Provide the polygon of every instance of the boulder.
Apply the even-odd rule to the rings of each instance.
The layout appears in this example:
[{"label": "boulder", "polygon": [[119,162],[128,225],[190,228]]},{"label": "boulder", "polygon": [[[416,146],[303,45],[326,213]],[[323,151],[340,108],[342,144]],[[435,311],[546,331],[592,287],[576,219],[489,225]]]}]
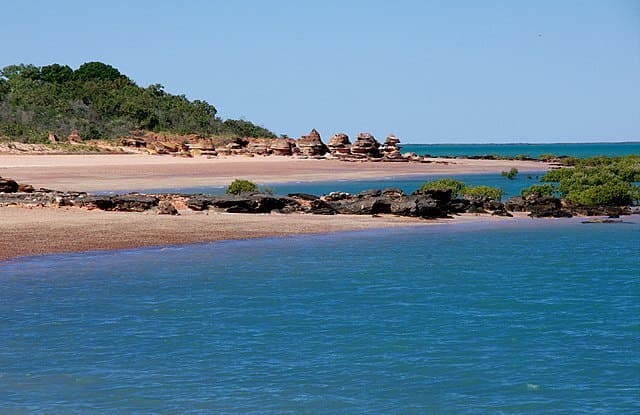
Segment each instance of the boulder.
[{"label": "boulder", "polygon": [[[261,193],[247,192],[239,195],[194,195],[186,200],[187,207],[193,210],[200,211],[212,208],[219,209],[231,213],[268,213],[274,210],[281,210],[286,208],[297,203],[291,198],[274,196]],[[287,210],[293,211],[291,208]]]},{"label": "boulder", "polygon": [[571,207],[570,211],[578,215],[587,216],[607,216],[611,218],[617,218],[621,215],[627,215],[631,214],[631,210],[629,207],[609,206],[583,206],[579,207]]},{"label": "boulder", "polygon": [[522,212],[526,211],[527,207],[527,205],[523,197],[517,196],[515,196],[510,198],[506,201],[504,203],[506,209],[513,212]]},{"label": "boulder", "polygon": [[405,157],[397,150],[393,151],[389,151],[383,154],[383,159],[382,160],[386,162],[408,162],[411,160],[407,157]]},{"label": "boulder", "polygon": [[436,218],[447,217],[449,212],[448,204],[451,198],[451,191],[423,191],[407,196],[399,189],[392,188],[383,190],[367,190],[354,195],[334,193],[322,197],[336,212],[343,214],[355,214],[360,215],[389,213],[402,216],[414,216],[426,218]]},{"label": "boulder", "polygon": [[28,193],[33,193],[35,190],[33,186],[29,184],[20,184],[19,183],[17,192]]},{"label": "boulder", "polygon": [[328,203],[317,196],[303,193],[288,194],[288,197],[294,200],[296,204],[289,204],[286,210],[287,212],[300,211],[298,212],[325,215],[333,215],[337,213],[335,209]]},{"label": "boulder", "polygon": [[170,202],[168,201],[160,201],[158,205],[157,213],[161,215],[178,215],[179,213],[175,206]]},{"label": "boulder", "polygon": [[520,197],[513,197],[507,200],[504,204],[505,209],[509,211],[522,212],[529,212],[529,217],[571,217],[573,213],[563,208],[561,199],[550,196],[544,196],[530,195],[524,198]]},{"label": "boulder", "polygon": [[373,135],[367,132],[358,134],[355,142],[351,146],[351,155],[357,158],[380,158],[381,156],[379,149],[380,145]]},{"label": "boulder", "polygon": [[0,192],[3,193],[13,193],[18,191],[19,187],[18,183],[15,181],[11,179],[5,178],[0,177]]},{"label": "boulder", "polygon": [[297,140],[296,144],[298,148],[303,156],[314,157],[322,156],[328,153],[330,151],[327,147],[322,141],[319,133],[314,129],[312,129],[309,134],[301,137]]},{"label": "boulder", "polygon": [[466,199],[462,199],[456,198],[458,199],[453,199],[449,204],[449,209],[451,213],[462,213],[467,212],[471,205],[470,201]]},{"label": "boulder", "polygon": [[401,189],[397,188],[386,188],[382,190],[381,195],[386,198],[389,199],[398,199],[402,198],[406,196],[404,192]]},{"label": "boulder", "polygon": [[145,140],[140,138],[132,137],[126,137],[128,138],[123,138],[119,141],[119,145],[128,147],[143,148],[147,146],[147,144]]},{"label": "boulder", "polygon": [[68,137],[68,142],[71,143],[80,143],[84,140],[80,136],[77,131],[72,131],[70,135]]},{"label": "boulder", "polygon": [[257,155],[265,155],[269,154],[270,142],[271,141],[263,138],[248,138],[247,150],[249,153]]},{"label": "boulder", "polygon": [[292,148],[294,144],[292,144],[291,140],[283,138],[273,139],[270,145],[270,150],[272,154],[280,156],[288,156],[292,155]]},{"label": "boulder", "polygon": [[111,211],[142,212],[154,208],[158,205],[159,199],[155,196],[134,193],[119,195],[83,195],[75,198],[71,203],[75,206],[91,209],[97,209]]},{"label": "boulder", "polygon": [[48,137],[49,141],[51,144],[55,144],[58,143],[58,138],[54,132],[49,132]]}]

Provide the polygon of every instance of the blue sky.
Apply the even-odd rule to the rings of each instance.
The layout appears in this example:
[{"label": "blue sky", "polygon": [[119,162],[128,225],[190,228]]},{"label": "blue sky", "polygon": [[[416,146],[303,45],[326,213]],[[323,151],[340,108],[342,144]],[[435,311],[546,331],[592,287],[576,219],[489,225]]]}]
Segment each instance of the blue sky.
[{"label": "blue sky", "polygon": [[18,63],[79,65],[95,59],[115,66],[142,86],[161,82],[167,91],[211,102],[223,118],[247,118],[276,132],[296,137],[315,127],[325,139],[342,130],[352,136],[366,130],[383,139],[391,131],[407,143],[640,141],[640,0],[472,1],[246,1],[35,1],[23,0],[1,5],[0,66]]}]

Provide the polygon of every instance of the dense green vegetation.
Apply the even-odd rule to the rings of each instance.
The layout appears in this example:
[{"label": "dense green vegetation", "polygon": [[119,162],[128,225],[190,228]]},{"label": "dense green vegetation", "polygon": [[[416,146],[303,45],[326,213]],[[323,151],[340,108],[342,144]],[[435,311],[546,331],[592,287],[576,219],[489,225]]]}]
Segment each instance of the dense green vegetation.
[{"label": "dense green vegetation", "polygon": [[450,178],[443,178],[427,182],[426,182],[420,186],[419,190],[451,190],[453,198],[462,195],[462,191],[465,187],[465,184],[461,181]]},{"label": "dense green vegetation", "polygon": [[536,184],[529,187],[521,190],[521,196],[524,197],[532,196],[539,197],[552,196],[556,190],[552,184],[548,183],[542,184]]},{"label": "dense green vegetation", "polygon": [[494,200],[500,200],[504,192],[500,189],[487,186],[468,186],[461,181],[450,178],[443,178],[424,183],[420,186],[419,190],[451,190],[453,197],[467,196],[472,197],[481,197]]},{"label": "dense green vegetation", "polygon": [[565,162],[572,167],[549,171],[541,179],[545,184],[532,186],[522,191],[523,197],[530,194],[543,195],[557,194],[569,203],[576,206],[615,206],[630,205],[640,201],[640,187],[634,183],[640,182],[640,156],[635,155],[620,157],[606,157],[602,156],[584,159],[570,158]]},{"label": "dense green vegetation", "polygon": [[188,99],[183,95],[173,95],[166,92],[161,84],[154,84],[145,88],[138,86],[129,78],[112,66],[99,62],[87,62],[75,70],[65,65],[54,64],[41,67],[23,64],[7,66],[0,71],[0,138],[26,142],[46,142],[50,130],[62,137],[76,130],[84,139],[114,138],[128,135],[133,130],[216,136],[275,137],[271,131],[244,120],[222,119],[218,117],[216,108],[205,101]]},{"label": "dense green vegetation", "polygon": [[242,179],[235,179],[228,187],[226,190],[226,194],[233,194],[237,195],[243,192],[256,192],[259,190],[257,185],[250,181]]}]

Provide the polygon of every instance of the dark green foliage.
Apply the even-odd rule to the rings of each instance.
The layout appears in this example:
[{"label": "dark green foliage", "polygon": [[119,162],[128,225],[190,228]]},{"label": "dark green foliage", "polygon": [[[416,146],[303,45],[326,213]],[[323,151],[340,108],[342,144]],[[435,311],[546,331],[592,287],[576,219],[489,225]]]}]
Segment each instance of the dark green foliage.
[{"label": "dark green foliage", "polygon": [[226,194],[233,194],[237,195],[243,192],[258,192],[258,186],[254,183],[250,181],[242,179],[235,179],[228,187],[226,190]]},{"label": "dark green foliage", "polygon": [[504,193],[501,189],[485,186],[468,186],[461,181],[450,178],[442,178],[422,184],[418,190],[451,190],[452,193],[452,197],[468,196],[475,197],[483,197],[499,201]]},{"label": "dark green foliage", "polygon": [[518,169],[514,167],[512,167],[508,172],[504,171],[502,171],[501,175],[511,180],[515,179],[518,173]]},{"label": "dark green foliage", "polygon": [[70,81],[73,76],[73,71],[70,67],[66,65],[52,64],[41,68],[41,79],[46,82],[58,83],[59,84]]},{"label": "dark green foliage", "polygon": [[248,137],[260,137],[275,138],[275,135],[270,131],[261,126],[257,126],[250,122],[245,120],[238,120],[228,119],[224,121],[224,126],[230,130],[238,132],[240,135]]},{"label": "dark green foliage", "polygon": [[504,193],[505,192],[500,189],[488,186],[465,186],[461,192],[464,196],[477,197],[495,200],[500,201]]},{"label": "dark green foliage", "polygon": [[532,195],[539,197],[548,196],[552,196],[556,190],[555,186],[549,183],[545,183],[543,184],[536,184],[529,187],[521,190],[521,196],[526,197]]},{"label": "dark green foliage", "polygon": [[116,68],[100,62],[90,62],[82,65],[74,71],[66,65],[52,64],[40,68],[33,65],[13,65],[3,68],[0,74],[0,137],[27,142],[46,142],[49,130],[63,137],[76,130],[82,138],[115,138],[127,135],[133,130],[144,130],[182,134],[198,134],[206,136],[259,137],[272,138],[276,136],[270,131],[245,120],[222,120],[218,118],[216,108],[205,101],[188,99],[183,95],[167,94],[159,83],[143,88],[138,86]]},{"label": "dark green foliage", "polygon": [[555,183],[557,190],[564,199],[577,206],[588,206],[605,205],[614,206],[629,205],[640,200],[640,188],[633,183],[640,181],[640,156],[633,155],[621,157],[597,157],[586,159],[572,159],[573,167],[553,170],[544,175],[541,180],[548,183]]},{"label": "dark green foliage", "polygon": [[420,186],[419,190],[451,190],[452,194],[452,197],[456,197],[462,195],[462,190],[466,187],[464,183],[460,181],[450,178],[443,178],[424,183]]},{"label": "dark green foliage", "polygon": [[113,81],[125,77],[117,69],[109,65],[99,62],[88,62],[81,65],[73,74],[75,79],[81,81]]}]

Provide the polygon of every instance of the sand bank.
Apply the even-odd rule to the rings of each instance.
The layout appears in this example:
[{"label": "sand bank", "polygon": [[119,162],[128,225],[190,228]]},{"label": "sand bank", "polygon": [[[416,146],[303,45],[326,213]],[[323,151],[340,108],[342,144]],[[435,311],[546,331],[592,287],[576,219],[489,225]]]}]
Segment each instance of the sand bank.
[{"label": "sand bank", "polygon": [[11,177],[21,183],[29,183],[35,186],[68,191],[94,191],[175,188],[228,185],[235,178],[244,178],[261,184],[297,181],[320,181],[366,179],[436,174],[498,173],[516,166],[521,172],[548,170],[548,163],[532,161],[449,159],[432,159],[432,163],[345,162],[333,160],[296,159],[285,157],[256,157],[186,158],[167,156],[133,155],[90,155],[0,155],[0,177]]},{"label": "sand bank", "polygon": [[466,223],[479,220],[509,221],[511,218],[500,218],[487,215],[463,215],[449,220],[425,220],[417,218],[386,216],[379,217],[346,215],[326,216],[302,214],[238,214],[184,211],[180,216],[170,216],[145,213],[113,212],[75,208],[36,208],[0,207],[0,223],[2,227],[0,238],[0,260],[23,256],[53,253],[122,249],[151,246],[205,242],[221,240],[287,236],[299,234],[313,234],[381,228],[416,226],[430,226],[445,223]]},{"label": "sand bank", "polygon": [[0,240],[0,260],[19,256],[78,251],[132,248],[146,246],[192,243],[232,239],[243,239],[267,237],[403,226],[422,226],[431,223],[415,218],[352,216],[326,216],[295,214],[242,214],[191,212],[184,212],[179,216],[170,216],[145,213],[113,212],[75,208],[38,208],[0,207],[0,222],[2,229]]}]

